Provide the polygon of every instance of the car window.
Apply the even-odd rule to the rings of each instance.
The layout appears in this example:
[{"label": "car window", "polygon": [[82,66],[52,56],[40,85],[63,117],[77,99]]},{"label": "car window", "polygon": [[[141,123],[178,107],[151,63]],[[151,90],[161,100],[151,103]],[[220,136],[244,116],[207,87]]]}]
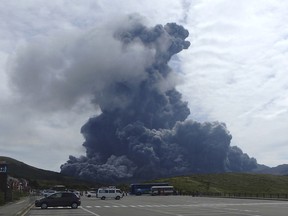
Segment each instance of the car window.
[{"label": "car window", "polygon": [[109,190],[109,193],[115,193],[115,190]]},{"label": "car window", "polygon": [[74,197],[74,194],[72,193],[63,193],[62,197]]},{"label": "car window", "polygon": [[62,196],[62,194],[60,193],[54,193],[56,194],[52,194],[49,198],[55,199],[63,197]]}]

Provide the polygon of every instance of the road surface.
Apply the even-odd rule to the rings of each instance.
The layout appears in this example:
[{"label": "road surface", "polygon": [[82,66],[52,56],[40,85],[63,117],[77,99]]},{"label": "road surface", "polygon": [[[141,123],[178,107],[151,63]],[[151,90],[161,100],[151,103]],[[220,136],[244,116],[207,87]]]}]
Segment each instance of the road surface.
[{"label": "road surface", "polygon": [[114,215],[121,216],[196,216],[232,216],[288,216],[288,201],[261,200],[245,199],[213,198],[200,197],[182,196],[126,196],[120,200],[116,200],[112,199],[102,200],[94,198],[81,197],[82,204],[78,209],[64,208],[50,208],[42,210],[42,209],[34,207],[28,212],[27,216],[36,216],[57,215],[62,216],[66,215],[81,216],[110,216]]}]

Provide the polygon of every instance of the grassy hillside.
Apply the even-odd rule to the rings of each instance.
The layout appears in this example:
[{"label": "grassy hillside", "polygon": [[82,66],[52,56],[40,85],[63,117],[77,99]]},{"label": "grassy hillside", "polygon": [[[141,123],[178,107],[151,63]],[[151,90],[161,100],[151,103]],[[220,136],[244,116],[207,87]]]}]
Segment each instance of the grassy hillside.
[{"label": "grassy hillside", "polygon": [[[152,182],[168,182],[176,188],[176,189],[185,193],[191,193],[197,191],[201,192],[222,193],[234,193],[273,194],[281,193],[284,194],[288,194],[288,176],[261,174],[228,173],[221,174],[209,174],[173,177],[171,178],[158,179]],[[83,189],[91,187],[97,187],[102,186],[95,182],[84,181],[63,175],[59,173],[36,168],[19,161],[6,157],[0,157],[0,161],[6,161],[9,165],[8,174],[14,177],[28,179],[33,187],[44,188],[60,184],[72,188],[81,188]],[[128,191],[129,184],[122,184],[118,186]]]},{"label": "grassy hillside", "polygon": [[37,188],[46,188],[50,186],[59,185],[64,185],[68,187],[79,188],[84,188],[93,186],[98,185],[91,182],[90,182],[77,179],[67,176],[63,175],[60,173],[41,169],[30,166],[24,163],[8,157],[0,156],[0,161],[6,161],[8,164],[8,174],[11,176],[18,178],[23,178],[29,180],[31,185]]},{"label": "grassy hillside", "polygon": [[288,194],[288,176],[281,176],[262,174],[255,174],[233,173],[225,173],[221,174],[210,174],[196,175],[177,177],[162,179],[157,180],[157,182],[168,182],[172,185],[178,190],[184,191],[189,193],[194,191],[205,192],[210,192],[214,193],[218,192],[223,193],[249,193],[258,194],[263,193],[267,194],[272,193],[279,193]]}]

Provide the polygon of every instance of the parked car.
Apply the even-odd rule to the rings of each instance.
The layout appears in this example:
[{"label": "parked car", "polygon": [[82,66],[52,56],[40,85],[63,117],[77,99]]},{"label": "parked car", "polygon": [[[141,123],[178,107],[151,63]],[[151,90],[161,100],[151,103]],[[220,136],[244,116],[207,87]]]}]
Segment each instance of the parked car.
[{"label": "parked car", "polygon": [[67,191],[75,193],[79,198],[81,195],[80,191],[75,190],[71,189]]},{"label": "parked car", "polygon": [[49,207],[65,207],[69,206],[74,209],[78,208],[81,204],[80,196],[79,198],[75,193],[71,192],[57,192],[49,196],[39,199],[35,201],[35,205],[36,207],[40,207],[43,209],[45,209]]},{"label": "parked car", "polygon": [[99,189],[98,190],[96,196],[97,198],[101,198],[101,200],[105,200],[106,198],[110,198],[114,199],[119,200],[122,196],[123,195],[120,189],[112,188],[101,188]]},{"label": "parked car", "polygon": [[73,191],[73,193],[75,193],[79,198],[81,196],[81,192],[79,191]]},{"label": "parked car", "polygon": [[96,191],[87,191],[86,196],[89,197],[96,197]]},{"label": "parked car", "polygon": [[57,193],[57,191],[49,189],[45,190],[44,189],[41,193],[42,196],[46,197],[55,193],[56,191]]}]

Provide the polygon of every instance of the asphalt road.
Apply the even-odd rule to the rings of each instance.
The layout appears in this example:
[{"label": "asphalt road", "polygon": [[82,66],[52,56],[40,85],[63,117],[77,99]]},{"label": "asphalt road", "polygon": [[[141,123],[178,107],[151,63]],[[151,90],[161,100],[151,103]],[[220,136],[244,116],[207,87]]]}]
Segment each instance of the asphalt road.
[{"label": "asphalt road", "polygon": [[194,197],[188,196],[127,196],[120,200],[102,200],[95,198],[89,198],[83,197],[81,198],[82,204],[78,209],[64,208],[49,208],[44,210],[34,207],[28,212],[27,216],[41,216],[56,215],[62,216],[66,215],[81,216],[111,216],[115,215],[120,216],[194,216],[277,216],[288,216],[288,201],[259,200],[239,199],[217,198]]}]

